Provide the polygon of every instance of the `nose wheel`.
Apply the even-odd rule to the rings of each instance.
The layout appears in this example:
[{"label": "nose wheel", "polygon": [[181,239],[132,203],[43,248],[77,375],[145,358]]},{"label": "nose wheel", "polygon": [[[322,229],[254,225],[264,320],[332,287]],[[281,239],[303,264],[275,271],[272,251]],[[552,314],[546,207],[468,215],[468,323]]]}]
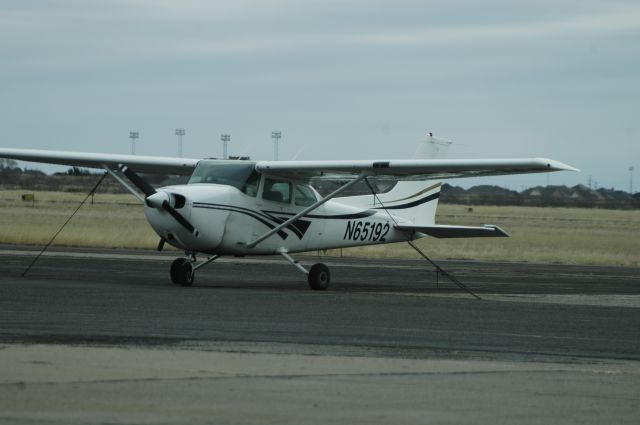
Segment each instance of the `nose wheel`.
[{"label": "nose wheel", "polygon": [[176,285],[187,286],[192,286],[194,282],[196,270],[207,265],[221,257],[221,255],[215,255],[207,259],[196,264],[197,260],[196,257],[196,253],[191,252],[187,252],[187,257],[178,258],[172,262],[170,270],[171,281]]},{"label": "nose wheel", "polygon": [[170,270],[171,281],[175,284],[183,286],[190,286],[193,284],[195,276],[195,271],[192,262],[185,258],[178,258],[172,262]]}]

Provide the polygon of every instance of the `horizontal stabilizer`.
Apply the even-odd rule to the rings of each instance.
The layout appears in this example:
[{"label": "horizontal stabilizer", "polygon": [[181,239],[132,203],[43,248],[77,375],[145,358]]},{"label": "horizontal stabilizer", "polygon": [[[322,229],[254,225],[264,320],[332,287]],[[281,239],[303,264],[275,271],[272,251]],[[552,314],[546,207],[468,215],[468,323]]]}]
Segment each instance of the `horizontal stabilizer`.
[{"label": "horizontal stabilizer", "polygon": [[417,225],[396,225],[395,228],[399,230],[412,231],[423,233],[436,238],[458,238],[481,237],[508,237],[509,235],[499,227],[494,225],[485,225],[482,227],[456,226],[448,225],[427,225],[423,226]]}]

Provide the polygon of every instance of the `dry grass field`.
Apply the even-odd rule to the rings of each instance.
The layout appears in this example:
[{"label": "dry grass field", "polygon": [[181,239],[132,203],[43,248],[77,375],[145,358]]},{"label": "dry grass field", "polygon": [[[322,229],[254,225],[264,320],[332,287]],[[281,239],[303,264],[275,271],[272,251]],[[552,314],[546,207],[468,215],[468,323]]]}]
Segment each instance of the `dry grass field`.
[{"label": "dry grass field", "polygon": [[[417,241],[417,245],[433,258],[446,259],[509,261],[540,263],[589,264],[640,266],[640,211],[605,210],[601,209],[477,206],[470,212],[466,206],[441,204],[438,209],[437,223],[444,224],[477,225],[497,224],[510,234],[509,238],[442,239],[426,238]],[[388,247],[369,247],[350,250],[349,255],[384,257],[418,258],[416,252],[406,244],[395,244]]]},{"label": "dry grass field", "polygon": [[[79,211],[54,242],[55,246],[76,246],[126,248],[151,248],[157,246],[158,238],[145,219],[142,207],[137,199],[128,194],[95,194],[93,206],[89,201]],[[52,192],[34,192],[36,201],[34,206],[29,202],[21,200],[22,191],[0,191],[0,243],[36,245],[45,245],[87,195],[82,193]]]},{"label": "dry grass field", "polygon": [[[497,224],[511,234],[511,238],[465,239],[442,240],[426,237],[417,244],[435,259],[456,259],[533,262],[538,263],[597,264],[640,266],[640,211],[556,208],[475,206],[470,212],[466,206],[440,204],[438,222],[444,224],[478,225]],[[56,246],[111,247],[118,248],[155,248],[158,238],[147,223],[141,207],[136,199],[126,194],[96,194],[94,205],[86,204],[54,242]],[[15,244],[44,245],[77,207],[85,195],[78,193],[52,192],[35,192],[35,205],[21,200],[22,191],[0,191],[0,243]],[[418,258],[416,253],[405,243],[384,246],[357,248],[329,251],[329,255],[412,258]]]}]

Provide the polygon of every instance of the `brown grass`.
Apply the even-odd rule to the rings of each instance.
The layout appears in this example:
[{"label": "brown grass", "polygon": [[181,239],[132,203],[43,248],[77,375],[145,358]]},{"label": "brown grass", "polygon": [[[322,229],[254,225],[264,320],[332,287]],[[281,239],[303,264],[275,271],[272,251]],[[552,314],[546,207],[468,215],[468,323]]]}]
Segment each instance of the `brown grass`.
[{"label": "brown grass", "polygon": [[[99,194],[94,197],[94,204],[87,203],[69,223],[55,241],[55,245],[64,246],[102,247],[119,248],[154,248],[158,242],[158,237],[148,224],[139,201],[131,195],[123,194]],[[22,202],[20,191],[1,191],[0,196],[0,243],[45,245],[78,206],[87,194],[59,192],[35,192],[36,201],[34,208],[30,202]]]},{"label": "brown grass", "polygon": [[[440,239],[426,237],[416,243],[434,258],[453,259],[507,261],[520,261],[541,263],[590,264],[602,264],[632,266],[640,266],[640,211],[632,211],[568,208],[511,207],[479,206],[469,212],[467,207],[458,205],[439,205],[437,222],[443,224],[477,225],[496,224],[506,230],[511,237],[503,238]],[[344,249],[343,255],[378,257],[418,258],[418,254],[406,244],[392,244],[387,246]],[[334,250],[332,254],[339,254],[339,250]]]},{"label": "brown grass", "polygon": [[[640,211],[633,211],[563,208],[507,207],[478,206],[469,212],[467,207],[456,205],[440,205],[438,216],[438,223],[468,225],[497,224],[511,234],[511,238],[445,239],[426,238],[417,242],[433,258],[505,261],[523,261],[541,263],[598,264],[640,266]],[[146,221],[141,207],[134,197],[124,194],[97,194],[93,205],[85,205],[55,241],[55,245],[62,246],[133,248],[155,248],[158,238]],[[21,191],[1,191],[0,196],[0,243],[44,245],[65,221],[86,195],[76,193],[36,192],[35,208],[20,199]],[[390,245],[343,249],[342,255],[378,258],[419,258],[407,244]],[[340,250],[331,250],[328,255],[340,255]]]}]

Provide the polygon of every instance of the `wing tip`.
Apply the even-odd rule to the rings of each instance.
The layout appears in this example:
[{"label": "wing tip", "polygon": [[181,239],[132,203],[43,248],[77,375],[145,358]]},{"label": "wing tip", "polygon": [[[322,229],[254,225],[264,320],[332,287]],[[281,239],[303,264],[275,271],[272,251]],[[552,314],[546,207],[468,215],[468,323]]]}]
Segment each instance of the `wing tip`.
[{"label": "wing tip", "polygon": [[510,234],[497,225],[485,224],[484,227],[488,229],[490,229],[494,232],[496,237],[510,237]]},{"label": "wing tip", "polygon": [[581,172],[581,170],[577,168],[564,163],[559,161],[546,158],[538,158],[538,160],[544,162],[549,171],[566,171]]}]

